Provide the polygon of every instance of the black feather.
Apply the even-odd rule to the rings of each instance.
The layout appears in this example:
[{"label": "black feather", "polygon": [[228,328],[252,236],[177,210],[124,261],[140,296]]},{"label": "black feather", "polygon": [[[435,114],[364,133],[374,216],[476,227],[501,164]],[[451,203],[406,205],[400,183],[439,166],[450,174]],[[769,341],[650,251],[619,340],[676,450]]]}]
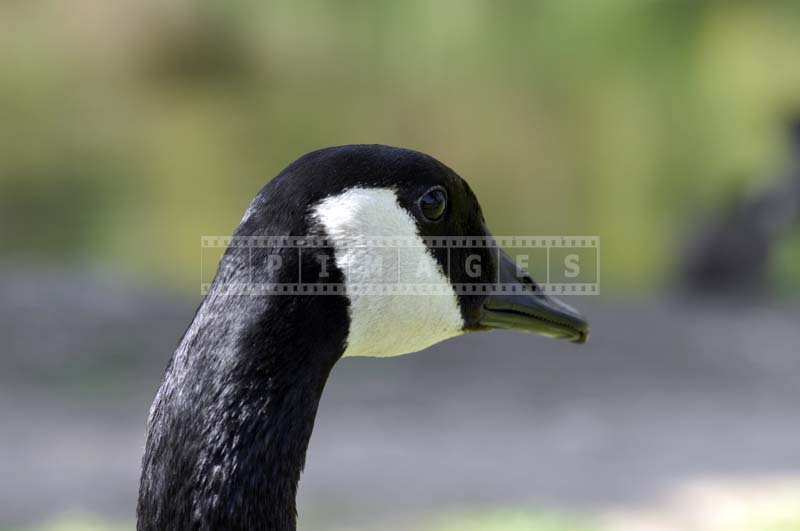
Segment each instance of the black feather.
[{"label": "black feather", "polygon": [[[348,300],[344,295],[252,296],[225,294],[223,286],[250,280],[263,283],[296,282],[296,273],[316,279],[320,265],[316,260],[299,260],[295,250],[275,248],[246,248],[231,246],[225,253],[212,286],[172,358],[150,411],[138,502],[138,530],[227,529],[295,530],[295,496],[320,397],[330,371],[344,350],[349,326]],[[432,185],[444,185],[450,192],[453,211],[447,224],[419,227],[427,235],[484,234],[483,219],[473,193],[454,172],[433,158],[417,152],[384,146],[346,146],[313,152],[297,160],[261,190],[234,236],[312,235],[320,231],[309,217],[309,209],[326,197],[355,186],[390,187],[396,190],[401,204],[412,212],[417,198]],[[322,250],[328,257],[328,282],[343,283],[343,273],[334,265],[332,248]],[[466,322],[479,302],[473,297],[459,298]],[[269,253],[281,255],[284,266],[274,272],[263,266]],[[434,253],[445,271],[447,256]],[[461,274],[457,264],[450,272]]]}]

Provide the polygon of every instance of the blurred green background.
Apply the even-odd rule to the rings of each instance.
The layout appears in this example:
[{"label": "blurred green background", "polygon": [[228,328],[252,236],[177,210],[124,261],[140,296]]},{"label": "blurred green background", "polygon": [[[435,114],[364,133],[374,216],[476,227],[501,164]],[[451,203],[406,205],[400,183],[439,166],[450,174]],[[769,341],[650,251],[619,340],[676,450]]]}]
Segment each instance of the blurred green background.
[{"label": "blurred green background", "polygon": [[[686,246],[737,199],[775,190],[793,161],[786,126],[800,116],[800,1],[512,0],[304,0],[167,0],[0,0],[0,425],[2,429],[0,471],[0,529],[131,529],[146,412],[173,347],[200,297],[202,235],[230,235],[256,192],[291,161],[314,148],[351,143],[381,143],[418,149],[440,159],[470,181],[494,234],[597,234],[601,240],[601,291],[623,297],[577,298],[594,326],[587,357],[579,357],[565,345],[500,334],[464,338],[400,360],[349,360],[337,367],[321,406],[300,505],[303,529],[498,529],[729,530],[800,529],[797,321],[800,290],[800,230],[784,231],[769,258],[770,297],[724,310],[693,299],[674,306],[663,295],[676,281]],[[697,491],[687,481],[710,477]],[[666,502],[653,495],[678,492]]]},{"label": "blurred green background", "polygon": [[[645,1],[639,0],[500,2],[482,0],[394,1],[120,1],[78,0],[71,2],[5,0],[0,11],[0,257],[22,263],[96,264],[197,293],[201,234],[231,234],[253,194],[287,164],[308,150],[345,143],[385,143],[423,150],[445,161],[474,185],[495,234],[598,234],[602,239],[604,292],[652,291],[665,285],[677,259],[675,251],[705,213],[739,194],[766,186],[788,160],[785,122],[800,106],[800,3],[789,1]],[[771,266],[778,286],[797,290],[800,276],[800,238],[783,245]]]}]

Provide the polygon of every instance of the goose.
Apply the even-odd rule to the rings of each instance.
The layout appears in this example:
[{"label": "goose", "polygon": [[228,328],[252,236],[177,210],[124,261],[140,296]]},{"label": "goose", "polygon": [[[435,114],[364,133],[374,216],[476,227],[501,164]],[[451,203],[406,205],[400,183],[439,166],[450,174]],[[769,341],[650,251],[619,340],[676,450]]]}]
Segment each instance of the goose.
[{"label": "goose", "polygon": [[[226,529],[296,530],[295,497],[320,398],[332,367],[343,356],[392,356],[419,351],[438,342],[470,332],[495,329],[515,329],[585,343],[589,325],[577,311],[537,289],[535,281],[504,252],[495,247],[442,249],[430,239],[467,236],[491,238],[475,195],[464,180],[438,160],[421,152],[380,145],[352,145],[322,149],[300,157],[269,182],[252,201],[232,238],[241,239],[289,235],[322,238],[316,259],[270,238],[256,246],[229,245],[205,297],[168,364],[147,419],[137,510],[137,530]],[[330,293],[249,293],[228,289],[240,282],[276,286],[298,283],[297,275],[344,288]],[[355,289],[392,275],[420,274],[431,291],[421,295]],[[370,236],[391,237],[416,244],[403,246],[387,273],[366,265],[388,247],[346,244]],[[515,293],[459,291],[455,287],[475,282],[476,261],[480,263],[480,277],[515,286]]]}]

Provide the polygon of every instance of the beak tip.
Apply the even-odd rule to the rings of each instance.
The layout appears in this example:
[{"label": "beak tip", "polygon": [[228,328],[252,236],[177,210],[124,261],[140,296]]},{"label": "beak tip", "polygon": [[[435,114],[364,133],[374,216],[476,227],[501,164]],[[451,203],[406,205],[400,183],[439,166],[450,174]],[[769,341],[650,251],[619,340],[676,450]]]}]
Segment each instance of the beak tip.
[{"label": "beak tip", "polygon": [[576,344],[585,344],[588,340],[590,334],[589,333],[589,329],[587,328],[586,330],[582,330],[579,334],[572,342]]}]

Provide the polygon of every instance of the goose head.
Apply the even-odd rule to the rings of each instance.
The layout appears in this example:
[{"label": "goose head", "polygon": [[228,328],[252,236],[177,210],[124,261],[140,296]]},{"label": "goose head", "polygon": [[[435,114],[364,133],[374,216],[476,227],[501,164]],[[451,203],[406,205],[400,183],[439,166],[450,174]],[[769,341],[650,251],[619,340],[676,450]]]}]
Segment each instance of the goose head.
[{"label": "goose head", "polygon": [[393,356],[421,350],[434,344],[468,332],[496,329],[518,330],[583,343],[588,337],[588,324],[575,309],[544,293],[529,273],[496,244],[486,224],[479,202],[466,181],[445,165],[430,156],[410,150],[374,145],[333,148],[311,153],[293,164],[252,202],[238,234],[263,235],[275,230],[274,208],[282,202],[297,205],[294,213],[303,219],[283,229],[317,237],[306,250],[292,249],[308,264],[301,279],[291,259],[287,268],[275,273],[281,283],[339,284],[342,299],[347,303],[347,339],[342,356]]},{"label": "goose head", "polygon": [[[493,242],[476,197],[462,177],[436,159],[416,151],[376,145],[360,145],[324,149],[299,158],[262,189],[247,210],[220,264],[214,282],[172,357],[150,411],[138,503],[138,529],[295,529],[295,495],[318,405],[331,368],[342,356],[393,356],[416,351],[464,333],[495,329],[514,329],[584,343],[588,333],[586,321],[572,308],[543,294],[529,274],[520,268]],[[507,290],[481,288],[503,284]]]}]

